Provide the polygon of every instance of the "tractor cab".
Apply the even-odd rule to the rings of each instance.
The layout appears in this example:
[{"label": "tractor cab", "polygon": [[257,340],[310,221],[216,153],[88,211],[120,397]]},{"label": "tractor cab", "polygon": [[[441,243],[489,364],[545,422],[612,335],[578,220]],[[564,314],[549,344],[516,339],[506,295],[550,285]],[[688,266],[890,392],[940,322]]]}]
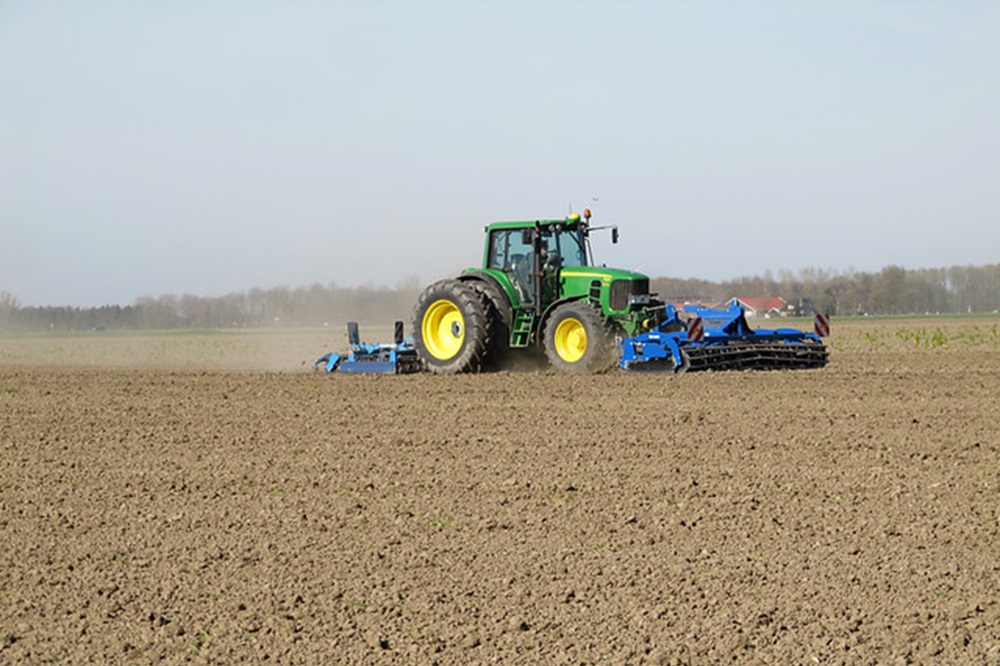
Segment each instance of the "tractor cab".
[{"label": "tractor cab", "polygon": [[560,297],[559,273],[563,269],[589,266],[588,224],[589,214],[588,210],[583,220],[579,214],[571,215],[564,220],[498,223],[488,226],[484,269],[503,272],[516,293],[517,301],[524,309],[542,310]]}]

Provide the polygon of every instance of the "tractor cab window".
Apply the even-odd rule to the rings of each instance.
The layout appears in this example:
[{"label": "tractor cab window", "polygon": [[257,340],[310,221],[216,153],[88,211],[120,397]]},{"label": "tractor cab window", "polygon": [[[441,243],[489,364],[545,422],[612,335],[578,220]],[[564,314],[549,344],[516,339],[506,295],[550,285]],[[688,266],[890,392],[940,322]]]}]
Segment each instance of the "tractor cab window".
[{"label": "tractor cab window", "polygon": [[534,300],[534,282],[532,278],[534,269],[532,237],[533,230],[512,229],[514,230],[499,230],[492,232],[488,262],[488,267],[501,270],[509,274],[522,302],[531,304]]},{"label": "tractor cab window", "polygon": [[488,267],[508,271],[512,270],[515,265],[526,257],[530,257],[532,253],[532,246],[530,242],[525,243],[520,230],[493,231],[491,239]]},{"label": "tractor cab window", "polygon": [[570,266],[587,266],[587,243],[579,229],[562,229],[558,228],[542,233],[542,239],[546,241],[546,235],[550,254],[554,253],[557,257],[553,260],[558,262],[559,267]]},{"label": "tractor cab window", "polygon": [[541,305],[546,306],[559,298],[560,292],[559,278],[561,269],[568,267],[585,266],[586,262],[585,244],[581,234],[575,230],[557,226],[548,226],[540,231],[539,261],[541,282]]},{"label": "tractor cab window", "polygon": [[582,233],[577,229],[568,229],[557,227],[545,229],[541,232],[543,255],[543,271],[554,272],[563,267],[575,267],[587,265],[586,243]]}]

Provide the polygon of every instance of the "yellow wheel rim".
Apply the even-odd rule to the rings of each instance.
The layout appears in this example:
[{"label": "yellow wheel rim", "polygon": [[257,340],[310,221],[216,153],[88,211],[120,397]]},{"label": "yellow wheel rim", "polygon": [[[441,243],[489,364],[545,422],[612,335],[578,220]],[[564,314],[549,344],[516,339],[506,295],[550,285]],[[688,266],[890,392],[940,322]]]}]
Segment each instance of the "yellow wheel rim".
[{"label": "yellow wheel rim", "polygon": [[463,317],[458,307],[451,301],[443,299],[435,302],[428,307],[422,319],[421,330],[424,343],[429,353],[434,357],[440,360],[450,360],[461,350],[464,340],[465,333]]},{"label": "yellow wheel rim", "polygon": [[577,362],[584,356],[587,346],[587,337],[585,328],[581,322],[573,318],[567,318],[558,324],[554,333],[554,341],[556,352],[562,360],[571,363]]}]

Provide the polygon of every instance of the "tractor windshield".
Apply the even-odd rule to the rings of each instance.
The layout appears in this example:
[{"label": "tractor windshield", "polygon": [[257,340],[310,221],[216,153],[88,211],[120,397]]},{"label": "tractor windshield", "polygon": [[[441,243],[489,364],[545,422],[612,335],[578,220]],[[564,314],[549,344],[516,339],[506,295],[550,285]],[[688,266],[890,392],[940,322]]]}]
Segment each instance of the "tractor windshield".
[{"label": "tractor windshield", "polygon": [[558,267],[578,267],[587,265],[587,259],[586,242],[581,229],[577,227],[569,229],[558,227],[542,228],[541,235],[543,246],[549,254],[553,256],[552,260],[557,262]]}]

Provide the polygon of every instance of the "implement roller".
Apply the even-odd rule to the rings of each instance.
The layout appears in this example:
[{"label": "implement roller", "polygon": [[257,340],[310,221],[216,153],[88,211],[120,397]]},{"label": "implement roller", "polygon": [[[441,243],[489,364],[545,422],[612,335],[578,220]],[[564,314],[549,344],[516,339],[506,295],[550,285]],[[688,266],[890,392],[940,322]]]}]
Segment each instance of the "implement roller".
[{"label": "implement roller", "polygon": [[[765,329],[752,329],[747,321],[744,308],[734,301],[728,309],[716,309],[698,306],[686,306],[680,311],[670,304],[665,307],[665,317],[653,330],[619,340],[620,368],[636,371],[684,372],[706,370],[765,370],[818,368],[827,364],[828,352],[819,334],[791,328]],[[829,333],[828,317],[817,316],[815,331]]]}]

